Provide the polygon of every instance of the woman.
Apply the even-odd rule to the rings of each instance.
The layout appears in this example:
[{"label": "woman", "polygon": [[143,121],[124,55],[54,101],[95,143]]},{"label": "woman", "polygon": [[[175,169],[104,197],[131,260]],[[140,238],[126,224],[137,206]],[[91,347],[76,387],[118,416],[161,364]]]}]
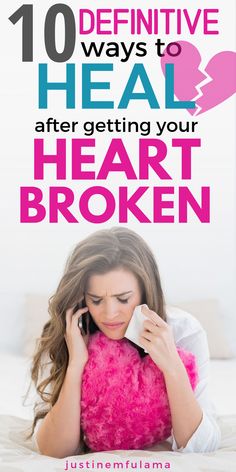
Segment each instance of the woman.
[{"label": "woman", "polygon": [[[81,426],[81,389],[84,370],[89,359],[87,343],[98,330],[111,340],[122,340],[136,306],[142,304],[147,304],[141,309],[148,319],[144,321],[143,328],[139,341],[143,348],[136,347],[141,357],[148,355],[163,374],[171,414],[172,434],[169,440],[174,451],[193,452],[208,452],[218,448],[220,440],[220,432],[212,414],[207,392],[208,349],[205,333],[194,318],[180,310],[165,311],[163,295],[157,266],[153,254],[143,239],[133,231],[122,227],[117,227],[107,230],[97,231],[77,245],[67,263],[64,274],[54,295],[50,301],[49,308],[51,320],[45,325],[34,360],[32,371],[32,378],[44,403],[44,408],[37,411],[32,429],[37,425],[34,435],[39,451],[43,454],[59,458],[76,454],[84,449],[85,440]],[[195,392],[192,390],[186,370],[178,354],[177,346],[191,352],[196,356],[199,379]],[[43,360],[49,356],[51,361],[50,372],[44,381],[39,381],[43,368]],[[82,320],[83,330],[80,329]]]}]

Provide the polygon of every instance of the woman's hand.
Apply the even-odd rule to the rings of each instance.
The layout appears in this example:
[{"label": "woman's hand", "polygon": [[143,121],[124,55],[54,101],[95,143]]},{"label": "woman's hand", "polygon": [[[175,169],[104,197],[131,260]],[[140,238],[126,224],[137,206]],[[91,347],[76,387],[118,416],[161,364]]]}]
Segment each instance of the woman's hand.
[{"label": "woman's hand", "polygon": [[141,310],[149,319],[144,321],[143,327],[144,328],[140,336],[140,342],[155,363],[160,369],[165,374],[169,372],[175,372],[177,368],[181,367],[182,362],[178,354],[175,344],[171,328],[161,317],[144,305]]},{"label": "woman's hand", "polygon": [[79,309],[73,314],[73,308],[69,308],[66,312],[66,332],[64,336],[65,338],[69,354],[69,367],[73,366],[83,369],[88,359],[88,352],[87,348],[88,338],[89,334],[83,336],[78,325],[78,321],[81,316],[88,311],[88,307],[86,307]]},{"label": "woman's hand", "polygon": [[149,318],[144,323],[144,328],[140,337],[140,342],[149,354],[152,359],[162,372],[164,376],[171,415],[173,435],[175,439],[178,448],[186,446],[189,440],[197,429],[202,420],[203,414],[202,410],[195,397],[186,371],[183,363],[178,354],[175,344],[171,328],[163,319],[154,312],[143,306],[142,311]]}]

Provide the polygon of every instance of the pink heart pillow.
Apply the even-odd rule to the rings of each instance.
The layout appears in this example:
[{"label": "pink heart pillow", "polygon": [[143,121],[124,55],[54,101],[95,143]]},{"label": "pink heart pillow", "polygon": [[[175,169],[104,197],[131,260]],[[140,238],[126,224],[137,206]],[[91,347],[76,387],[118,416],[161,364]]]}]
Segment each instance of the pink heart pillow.
[{"label": "pink heart pillow", "polygon": [[[87,444],[92,451],[101,451],[119,449],[141,449],[167,439],[171,433],[171,417],[163,374],[152,360],[148,354],[142,359],[137,350],[127,339],[113,340],[106,337],[102,332],[98,331],[90,337],[88,346],[89,358],[83,373],[82,384],[81,409],[81,426],[84,432]],[[191,353],[178,349],[179,355],[186,368],[193,390],[197,383],[197,372],[195,358]]]}]

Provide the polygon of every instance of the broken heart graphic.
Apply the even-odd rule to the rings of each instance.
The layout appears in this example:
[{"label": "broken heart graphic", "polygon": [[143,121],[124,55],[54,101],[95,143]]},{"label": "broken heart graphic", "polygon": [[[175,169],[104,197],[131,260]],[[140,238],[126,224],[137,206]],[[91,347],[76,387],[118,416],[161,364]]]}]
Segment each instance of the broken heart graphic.
[{"label": "broken heart graphic", "polygon": [[195,101],[196,108],[188,110],[191,115],[198,115],[204,113],[226,100],[234,94],[236,90],[236,53],[229,51],[223,51],[218,53],[211,58],[203,72],[200,70],[201,56],[197,48],[191,43],[184,41],[177,41],[181,48],[181,52],[178,56],[172,57],[166,53],[161,59],[161,64],[162,70],[165,76],[165,65],[169,63],[174,64],[174,89],[176,97],[182,101]]}]

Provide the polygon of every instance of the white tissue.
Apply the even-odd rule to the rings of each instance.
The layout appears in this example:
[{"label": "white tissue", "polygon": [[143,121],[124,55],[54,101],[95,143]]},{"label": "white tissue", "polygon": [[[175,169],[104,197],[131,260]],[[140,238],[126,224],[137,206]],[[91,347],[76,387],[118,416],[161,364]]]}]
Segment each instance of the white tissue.
[{"label": "white tissue", "polygon": [[135,309],[127,329],[124,336],[133,342],[137,345],[143,348],[146,353],[148,352],[144,349],[144,348],[139,342],[139,338],[140,334],[143,329],[143,323],[146,318],[148,321],[148,317],[142,313],[141,308],[145,305],[140,305],[135,308]]}]

